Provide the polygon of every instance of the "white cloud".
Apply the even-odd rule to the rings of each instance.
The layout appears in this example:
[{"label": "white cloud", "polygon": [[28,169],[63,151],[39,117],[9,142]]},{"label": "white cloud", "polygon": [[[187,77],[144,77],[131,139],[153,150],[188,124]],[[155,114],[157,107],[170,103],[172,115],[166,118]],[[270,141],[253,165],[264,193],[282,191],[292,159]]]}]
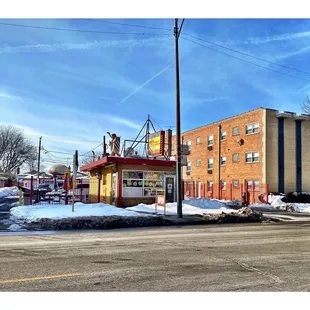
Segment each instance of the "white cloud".
[{"label": "white cloud", "polygon": [[9,46],[5,46],[0,49],[0,54],[15,53],[25,53],[40,52],[44,53],[46,52],[51,53],[49,52],[65,51],[82,50],[86,51],[92,49],[96,49],[116,47],[123,48],[128,48],[128,46],[143,47],[157,46],[161,43],[166,43],[167,39],[162,37],[156,38],[157,37],[153,38],[136,40],[104,40],[88,42],[80,43],[70,43],[48,44],[35,44],[29,45]]},{"label": "white cloud", "polygon": [[263,37],[250,38],[245,41],[244,40],[244,44],[262,44],[271,42],[276,41],[282,41],[296,39],[308,37],[310,37],[310,31],[305,31],[307,32],[286,33],[280,35]]}]

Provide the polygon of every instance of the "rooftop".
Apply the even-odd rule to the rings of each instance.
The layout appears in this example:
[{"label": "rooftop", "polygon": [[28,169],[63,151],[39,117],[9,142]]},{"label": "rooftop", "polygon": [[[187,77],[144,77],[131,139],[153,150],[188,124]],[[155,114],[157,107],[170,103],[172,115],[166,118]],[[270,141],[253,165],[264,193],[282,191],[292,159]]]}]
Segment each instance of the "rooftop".
[{"label": "rooftop", "polygon": [[80,168],[81,171],[89,171],[95,169],[99,167],[104,167],[108,165],[114,164],[143,165],[149,165],[160,166],[173,167],[177,166],[175,161],[167,160],[150,159],[142,158],[132,158],[118,157],[108,156],[93,162],[89,164],[85,165]]}]

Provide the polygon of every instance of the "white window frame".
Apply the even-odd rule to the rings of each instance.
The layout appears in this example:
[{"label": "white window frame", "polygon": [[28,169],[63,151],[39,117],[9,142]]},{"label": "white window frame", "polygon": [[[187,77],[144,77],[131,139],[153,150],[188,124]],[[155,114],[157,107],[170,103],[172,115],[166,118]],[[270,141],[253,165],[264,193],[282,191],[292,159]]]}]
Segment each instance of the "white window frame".
[{"label": "white window frame", "polygon": [[212,158],[208,158],[207,161],[207,169],[209,170],[213,169],[214,165],[214,159]]},{"label": "white window frame", "polygon": [[225,156],[221,156],[221,160],[220,165],[223,166],[227,165],[227,157]]},{"label": "white window frame", "polygon": [[245,134],[248,135],[255,134],[259,133],[260,129],[259,131],[259,123],[257,122],[253,123],[247,124],[245,126]]},{"label": "white window frame", "polygon": [[207,138],[208,142],[207,144],[209,146],[207,147],[212,146],[214,145],[214,135],[212,134],[207,136],[209,137]]},{"label": "white window frame", "polygon": [[227,138],[227,131],[221,131],[221,141],[225,141]]},{"label": "white window frame", "polygon": [[197,137],[196,139],[196,143],[197,145],[201,144],[201,137]]},{"label": "white window frame", "polygon": [[[245,163],[258,163],[259,161],[259,152],[255,151],[251,152],[246,152],[245,155]],[[247,161],[248,158],[251,158],[251,161]],[[251,157],[246,156],[249,154],[251,154]],[[257,160],[253,160],[256,158],[257,158]],[[257,156],[254,155],[257,154]]]},{"label": "white window frame", "polygon": [[189,161],[188,160],[186,168],[186,172],[191,172],[191,162]]},{"label": "white window frame", "polygon": [[254,181],[254,191],[260,191],[260,182],[256,180],[246,180],[247,185],[248,189],[248,191],[252,191],[253,190],[252,187]]},{"label": "white window frame", "polygon": [[190,152],[191,148],[191,140],[189,140],[185,143],[188,145],[188,149]]}]

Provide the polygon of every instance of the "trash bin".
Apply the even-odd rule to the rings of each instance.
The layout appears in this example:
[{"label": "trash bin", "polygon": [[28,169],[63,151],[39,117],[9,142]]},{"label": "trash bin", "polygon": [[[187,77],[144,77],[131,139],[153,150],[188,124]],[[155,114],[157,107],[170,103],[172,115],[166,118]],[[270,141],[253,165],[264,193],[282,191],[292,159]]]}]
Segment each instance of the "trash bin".
[{"label": "trash bin", "polygon": [[30,193],[24,192],[23,195],[23,205],[30,205]]}]

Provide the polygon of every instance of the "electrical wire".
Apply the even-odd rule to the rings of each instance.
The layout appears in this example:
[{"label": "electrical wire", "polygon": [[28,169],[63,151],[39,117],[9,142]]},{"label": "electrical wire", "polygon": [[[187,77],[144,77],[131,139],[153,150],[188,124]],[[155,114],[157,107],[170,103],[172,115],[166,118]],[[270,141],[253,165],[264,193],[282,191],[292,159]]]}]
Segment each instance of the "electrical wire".
[{"label": "electrical wire", "polygon": [[107,21],[103,20],[91,19],[83,19],[86,20],[97,22],[109,24],[121,25],[126,26],[132,27],[136,27],[148,29],[160,30],[164,30],[171,31],[171,29],[167,28],[157,27],[153,27],[147,26],[136,24],[130,24],[118,22]]},{"label": "electrical wire", "polygon": [[91,150],[79,156],[81,156],[81,157],[85,156],[98,148],[103,145],[103,142],[101,143],[97,146]]},{"label": "electrical wire", "polygon": [[52,27],[40,26],[28,25],[16,24],[6,23],[0,22],[0,25],[9,26],[20,27],[27,28],[31,28],[49,30],[63,31],[76,32],[95,33],[109,34],[126,35],[159,35],[168,36],[173,34],[161,33],[139,33],[121,32],[101,31],[93,30],[89,30],[83,29],[85,30],[78,29],[60,28]]},{"label": "electrical wire", "polygon": [[246,53],[230,48],[224,46],[198,37],[184,33],[183,34],[183,35],[205,42],[212,45],[220,47],[227,50],[232,51],[236,53],[256,59],[267,63],[271,64],[288,69],[296,71],[302,73],[309,74],[310,76],[310,72],[305,71],[291,67],[279,64],[262,58],[252,55]]},{"label": "electrical wire", "polygon": [[243,59],[221,51],[214,49],[210,47],[197,42],[183,37],[181,37],[182,39],[196,44],[199,45],[208,49],[219,53],[233,58],[252,65],[280,74],[297,79],[305,81],[310,82],[310,79],[307,79],[299,77],[289,74],[279,71],[266,67],[260,65]]},{"label": "electrical wire", "polygon": [[163,129],[153,118],[150,118],[162,131]]}]

